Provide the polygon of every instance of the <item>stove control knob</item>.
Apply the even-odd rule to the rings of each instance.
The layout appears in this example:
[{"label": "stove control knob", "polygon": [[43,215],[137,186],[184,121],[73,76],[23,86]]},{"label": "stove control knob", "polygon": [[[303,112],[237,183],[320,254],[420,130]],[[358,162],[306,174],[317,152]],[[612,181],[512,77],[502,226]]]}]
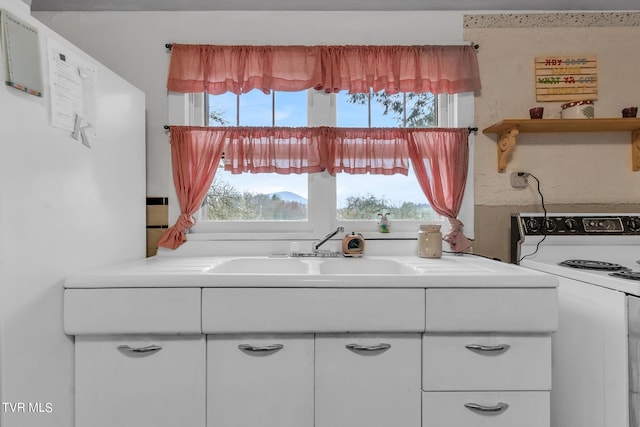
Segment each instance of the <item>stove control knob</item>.
[{"label": "stove control knob", "polygon": [[538,232],[540,229],[540,223],[537,219],[533,218],[528,218],[525,222],[526,229],[531,232]]},{"label": "stove control knob", "polygon": [[569,218],[564,221],[564,225],[565,224],[567,230],[570,232],[577,232],[578,230],[578,225],[577,221],[573,218]]},{"label": "stove control knob", "polygon": [[640,231],[640,219],[638,218],[631,218],[628,222],[629,231],[636,232]]},{"label": "stove control knob", "polygon": [[554,221],[550,219],[545,219],[544,224],[544,225],[546,232],[552,232],[556,230],[556,225]]}]

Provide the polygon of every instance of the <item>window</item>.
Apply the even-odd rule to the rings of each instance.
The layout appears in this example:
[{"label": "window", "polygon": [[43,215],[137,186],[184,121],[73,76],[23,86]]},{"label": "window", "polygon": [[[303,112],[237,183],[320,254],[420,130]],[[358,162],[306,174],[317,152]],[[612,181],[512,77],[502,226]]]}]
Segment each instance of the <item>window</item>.
[{"label": "window", "polygon": [[[337,225],[344,225],[348,231],[376,232],[377,212],[391,212],[392,232],[388,237],[413,237],[419,223],[439,219],[431,209],[415,178],[398,175],[387,176],[338,174],[334,178],[326,173],[302,175],[252,174],[233,175],[220,169],[214,182],[214,191],[226,191],[231,194],[230,215],[217,210],[212,198],[217,196],[213,192],[204,205],[193,231],[197,233],[215,232],[236,234],[261,232],[294,233],[307,233],[315,238]],[[383,127],[414,125],[411,114],[413,104],[426,111],[432,126],[453,127],[472,123],[473,94],[464,94],[417,99],[413,94],[400,94],[385,98],[380,93],[354,97],[345,93],[331,94],[311,90],[302,92],[265,94],[255,91],[241,95],[229,94],[205,97],[201,95],[173,95],[189,98],[187,124],[202,125],[204,117],[212,126],[322,126]],[[473,237],[473,185],[470,177],[461,214],[467,236]],[[393,114],[381,114],[388,105]],[[471,163],[469,176],[473,176]]]},{"label": "window", "polygon": [[257,90],[253,90],[246,94],[238,95],[229,92],[221,95],[211,96],[206,97],[205,111],[207,112],[207,121],[209,126],[277,126],[300,127],[307,125],[307,117],[306,113],[307,97],[306,91],[302,92],[281,92],[273,91],[267,94]]},{"label": "window", "polygon": [[[307,208],[308,192],[306,175],[250,174],[234,174],[224,170],[221,163],[200,213],[199,221],[304,221],[308,219]],[[273,126],[304,127],[307,122],[307,92],[279,92],[273,91],[267,94],[257,90],[252,91],[241,95],[230,93],[206,97],[205,112],[209,126]]]},{"label": "window", "polygon": [[[387,176],[379,175],[360,175],[340,174],[336,175],[337,219],[345,221],[377,219],[378,213],[390,213],[391,220],[438,220],[442,219],[431,208],[411,168],[407,176],[399,174]],[[337,127],[434,127],[437,121],[436,112],[436,98],[431,94],[400,93],[388,96],[385,92],[349,95],[345,90],[337,94]]]}]

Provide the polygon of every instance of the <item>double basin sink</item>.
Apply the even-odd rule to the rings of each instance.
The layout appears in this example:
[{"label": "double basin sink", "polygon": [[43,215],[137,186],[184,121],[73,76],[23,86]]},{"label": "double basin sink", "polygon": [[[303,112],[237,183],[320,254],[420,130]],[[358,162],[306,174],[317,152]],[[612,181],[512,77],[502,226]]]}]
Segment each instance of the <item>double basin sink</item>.
[{"label": "double basin sink", "polygon": [[207,269],[207,273],[229,275],[227,274],[282,275],[414,275],[419,275],[421,271],[408,264],[395,260],[376,258],[303,258],[242,257],[226,260]]}]

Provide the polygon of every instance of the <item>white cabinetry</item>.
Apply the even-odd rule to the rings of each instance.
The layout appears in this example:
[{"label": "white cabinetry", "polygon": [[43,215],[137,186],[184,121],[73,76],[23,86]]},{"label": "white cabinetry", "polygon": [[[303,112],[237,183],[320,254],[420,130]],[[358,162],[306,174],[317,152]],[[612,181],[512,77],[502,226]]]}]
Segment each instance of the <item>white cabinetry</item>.
[{"label": "white cabinetry", "polygon": [[208,335],[207,343],[207,427],[243,427],[249,425],[259,425],[269,427],[335,427],[361,425],[380,427],[392,425],[400,427],[420,427],[421,416],[420,368],[420,334],[317,334],[231,335]]},{"label": "white cabinetry", "polygon": [[250,426],[273,427],[292,427],[313,426],[314,406],[314,346],[313,335],[289,334],[291,335],[244,336],[208,335],[207,343],[207,427],[243,427]]},{"label": "white cabinetry", "polygon": [[553,361],[554,383],[551,395],[551,424],[555,427],[629,427],[628,397],[629,379],[627,352],[628,329],[627,324],[627,299],[625,293],[565,278],[559,278],[560,327],[553,338]]},{"label": "white cabinetry", "polygon": [[142,426],[169,427],[182,426],[205,427],[205,363],[206,354],[205,339],[200,330],[200,289],[151,288],[147,289],[69,289],[65,291],[64,323],[65,333],[75,335],[75,377],[76,414],[75,427],[138,427]]},{"label": "white cabinetry", "polygon": [[555,289],[427,289],[426,294],[427,313],[425,333],[423,337],[423,427],[440,427],[477,426],[504,427],[516,425],[523,427],[549,427],[551,376],[551,332],[557,328],[557,293]]},{"label": "white cabinetry", "polygon": [[75,346],[76,360],[76,427],[138,427],[143,426],[166,427],[184,426],[201,427],[205,426],[205,341],[202,335],[190,336],[83,336],[76,336]]},{"label": "white cabinetry", "polygon": [[452,392],[424,393],[423,402],[423,427],[536,427],[549,425],[549,393],[545,391],[537,392],[505,392]]},{"label": "white cabinetry", "polygon": [[556,288],[502,288],[214,288],[160,288],[66,289],[65,294],[65,332],[76,336],[76,427],[138,426],[241,427],[258,425],[266,427],[500,427],[504,426],[549,427],[549,390],[551,386],[551,333],[557,326],[557,297]]},{"label": "white cabinetry", "polygon": [[422,332],[424,328],[425,309],[424,302],[424,289],[405,289],[299,288],[207,288],[202,290],[202,331],[207,334],[246,333],[257,333],[344,332],[356,331],[361,332]]},{"label": "white cabinetry", "polygon": [[323,334],[316,337],[316,406],[315,427],[350,427],[357,426],[380,427],[419,427],[421,419],[420,368],[420,334],[343,334],[327,335]]},{"label": "white cabinetry", "polygon": [[[207,288],[203,290],[203,331],[208,337],[208,427],[241,427],[257,424],[276,427],[333,427],[365,425],[369,427],[419,427],[421,420],[420,374],[421,370],[421,333],[424,329],[424,289],[302,289]],[[255,347],[255,351],[237,349],[242,343]]]},{"label": "white cabinetry", "polygon": [[535,335],[478,334],[474,335],[465,334],[463,335],[425,335],[423,341],[423,383],[426,390],[436,391],[457,390],[549,390],[551,386],[551,337]]}]

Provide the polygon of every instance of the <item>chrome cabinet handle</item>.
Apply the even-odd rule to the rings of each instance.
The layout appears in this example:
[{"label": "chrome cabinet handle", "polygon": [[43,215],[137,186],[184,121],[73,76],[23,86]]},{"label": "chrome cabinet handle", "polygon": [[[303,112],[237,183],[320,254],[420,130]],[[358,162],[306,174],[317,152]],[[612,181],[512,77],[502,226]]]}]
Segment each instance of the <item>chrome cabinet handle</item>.
[{"label": "chrome cabinet handle", "polygon": [[500,413],[505,411],[510,406],[506,403],[502,402],[498,402],[495,406],[488,406],[482,405],[475,403],[465,403],[464,406],[470,410],[482,413]]},{"label": "chrome cabinet handle", "polygon": [[350,350],[356,352],[379,352],[387,350],[392,346],[386,343],[381,343],[376,345],[366,346],[353,343],[351,344],[347,344],[345,347]]},{"label": "chrome cabinet handle", "polygon": [[508,344],[492,345],[469,344],[464,347],[472,351],[480,353],[498,353],[507,351],[511,347]]},{"label": "chrome cabinet handle", "polygon": [[121,352],[133,355],[150,355],[160,351],[163,347],[156,345],[150,345],[143,347],[132,347],[128,345],[121,345],[116,348]]},{"label": "chrome cabinet handle", "polygon": [[284,348],[284,345],[280,344],[275,344],[264,346],[255,346],[248,344],[241,344],[237,346],[240,350],[253,353],[262,353],[275,352],[280,350]]}]

